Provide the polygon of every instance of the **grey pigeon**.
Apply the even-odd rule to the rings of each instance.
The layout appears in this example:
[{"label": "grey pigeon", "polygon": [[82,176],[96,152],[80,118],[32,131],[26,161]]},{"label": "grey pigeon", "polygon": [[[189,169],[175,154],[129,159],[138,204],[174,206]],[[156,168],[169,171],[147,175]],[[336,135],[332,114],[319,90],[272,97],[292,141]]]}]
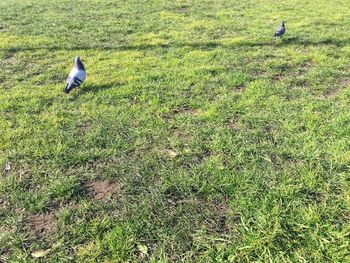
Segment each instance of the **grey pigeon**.
[{"label": "grey pigeon", "polygon": [[285,33],[286,29],[285,28],[285,23],[283,20],[281,26],[277,29],[274,35],[276,37],[282,37]]},{"label": "grey pigeon", "polygon": [[69,93],[72,89],[78,87],[83,83],[86,78],[86,73],[85,68],[82,62],[81,61],[79,56],[78,55],[75,59],[75,62],[73,68],[70,73],[66,81],[66,85],[64,91],[65,93]]}]

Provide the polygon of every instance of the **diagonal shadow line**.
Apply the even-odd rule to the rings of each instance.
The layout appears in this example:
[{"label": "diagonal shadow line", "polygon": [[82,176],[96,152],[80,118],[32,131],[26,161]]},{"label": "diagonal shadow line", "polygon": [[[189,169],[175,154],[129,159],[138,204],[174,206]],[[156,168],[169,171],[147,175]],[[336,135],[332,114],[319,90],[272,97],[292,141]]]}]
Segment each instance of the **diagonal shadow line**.
[{"label": "diagonal shadow line", "polygon": [[116,83],[112,83],[100,85],[96,85],[92,84],[88,85],[82,85],[80,88],[80,94],[83,94],[93,92],[98,92],[109,89],[117,88],[122,86],[124,84],[117,82]]},{"label": "diagonal shadow line", "polygon": [[191,47],[197,49],[205,49],[224,48],[229,49],[263,47],[267,47],[284,46],[288,45],[293,46],[297,45],[304,46],[316,46],[333,45],[338,47],[342,47],[350,45],[350,39],[344,39],[340,40],[334,39],[329,38],[318,41],[314,41],[305,39],[299,39],[295,37],[290,37],[277,42],[272,39],[269,41],[254,42],[248,41],[236,42],[238,43],[225,44],[218,42],[213,41],[205,42],[174,43],[170,44],[152,45],[148,44],[140,45],[127,45],[105,46],[93,46],[95,45],[87,46],[60,46],[38,47],[28,47],[28,46],[8,48],[0,48],[0,50],[13,53],[17,52],[26,51],[44,50],[51,51],[59,51],[90,50],[117,50],[121,51],[134,50],[149,50],[161,48],[174,48]]},{"label": "diagonal shadow line", "polygon": [[70,92],[70,96],[68,96],[68,97],[70,101],[74,101],[78,99],[80,96],[88,93],[92,94],[101,92],[102,91],[120,87],[122,86],[122,83],[117,82],[115,83],[111,83],[99,85],[91,84],[85,85],[84,83],[81,87],[74,89]]}]

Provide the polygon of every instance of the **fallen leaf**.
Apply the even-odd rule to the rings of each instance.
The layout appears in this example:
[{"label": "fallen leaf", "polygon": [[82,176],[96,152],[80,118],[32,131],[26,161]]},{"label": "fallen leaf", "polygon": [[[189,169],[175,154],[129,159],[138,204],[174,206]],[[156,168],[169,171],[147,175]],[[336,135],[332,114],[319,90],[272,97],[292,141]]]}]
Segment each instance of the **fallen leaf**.
[{"label": "fallen leaf", "polygon": [[62,242],[58,242],[52,245],[52,249],[56,249],[62,246]]},{"label": "fallen leaf", "polygon": [[6,163],[4,171],[7,172],[11,170],[11,166],[9,162],[7,163]]},{"label": "fallen leaf", "polygon": [[143,254],[147,255],[148,253],[148,247],[146,245],[140,244],[138,245],[137,246],[138,250]]},{"label": "fallen leaf", "polygon": [[167,149],[166,151],[165,149],[165,153],[168,157],[173,158],[174,158],[179,154],[174,151],[169,149]]},{"label": "fallen leaf", "polygon": [[52,249],[48,249],[46,250],[41,250],[31,253],[31,256],[35,258],[39,258],[47,256],[51,250]]},{"label": "fallen leaf", "polygon": [[265,156],[262,157],[262,158],[267,161],[271,163],[272,163],[272,161],[269,157]]}]

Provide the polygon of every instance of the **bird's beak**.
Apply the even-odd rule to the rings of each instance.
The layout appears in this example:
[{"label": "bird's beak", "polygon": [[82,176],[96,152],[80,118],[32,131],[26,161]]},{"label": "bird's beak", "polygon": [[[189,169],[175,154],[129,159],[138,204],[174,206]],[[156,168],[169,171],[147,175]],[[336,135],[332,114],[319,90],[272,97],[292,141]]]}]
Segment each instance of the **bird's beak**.
[{"label": "bird's beak", "polygon": [[64,93],[68,94],[69,93],[71,89],[70,90],[67,86],[66,88],[65,86]]}]

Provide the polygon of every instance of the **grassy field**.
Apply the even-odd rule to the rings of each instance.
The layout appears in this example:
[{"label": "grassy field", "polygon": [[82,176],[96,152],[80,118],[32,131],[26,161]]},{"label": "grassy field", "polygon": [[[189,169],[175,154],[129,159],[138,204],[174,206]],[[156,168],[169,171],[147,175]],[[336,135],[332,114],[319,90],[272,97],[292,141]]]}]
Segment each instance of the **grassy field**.
[{"label": "grassy field", "polygon": [[[80,1],[62,0],[1,0],[0,8],[0,261],[7,262],[341,262],[350,262],[350,2],[346,0],[277,1],[183,0],[168,1],[164,0],[84,0]],[[87,79],[83,86],[67,95],[63,93],[64,83],[76,55],[80,56],[87,70]],[[276,41],[272,36],[282,20],[286,20],[287,34],[282,40]]]}]

